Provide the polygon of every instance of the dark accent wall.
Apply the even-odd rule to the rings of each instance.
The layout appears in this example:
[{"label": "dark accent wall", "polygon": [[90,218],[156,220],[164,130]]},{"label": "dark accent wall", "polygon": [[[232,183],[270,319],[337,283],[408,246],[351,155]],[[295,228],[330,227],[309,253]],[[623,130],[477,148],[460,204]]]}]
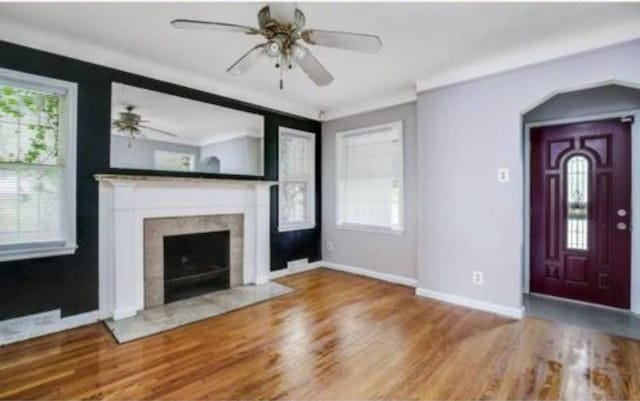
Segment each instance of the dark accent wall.
[{"label": "dark accent wall", "polygon": [[277,233],[277,188],[273,188],[271,194],[271,248],[272,270],[284,268],[287,261],[306,257],[313,261],[320,260],[320,122],[201,91],[9,43],[0,41],[0,67],[78,83],[77,206],[77,240],[79,248],[74,255],[7,262],[0,263],[0,320],[61,308],[63,317],[98,309],[98,184],[92,176],[99,173],[115,173],[184,176],[237,179],[256,178],[221,174],[183,173],[165,173],[154,171],[111,169],[109,165],[110,133],[111,82],[119,82],[263,115],[265,119],[265,176],[259,179],[278,180],[278,127],[282,125],[312,132],[317,135],[316,158],[316,202],[317,224],[316,229],[284,233]]},{"label": "dark accent wall", "polygon": [[267,171],[266,179],[277,180],[278,174],[278,137],[277,133],[279,125],[295,129],[316,133],[315,156],[315,181],[316,192],[315,197],[316,227],[312,229],[282,232],[278,232],[278,208],[272,206],[278,204],[278,187],[271,187],[270,200],[271,208],[270,212],[271,248],[271,267],[272,271],[286,268],[287,261],[308,258],[310,262],[320,260],[321,254],[321,139],[319,122],[296,120],[276,117],[267,122],[266,131],[271,132],[276,132],[276,135],[267,136],[265,142],[265,149],[267,149],[265,171]]}]

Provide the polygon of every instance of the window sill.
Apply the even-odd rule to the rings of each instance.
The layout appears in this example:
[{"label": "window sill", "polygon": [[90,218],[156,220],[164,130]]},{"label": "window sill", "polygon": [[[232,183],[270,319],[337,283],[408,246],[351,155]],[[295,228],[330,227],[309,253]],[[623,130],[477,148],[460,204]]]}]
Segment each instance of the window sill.
[{"label": "window sill", "polygon": [[284,232],[295,231],[312,229],[316,228],[316,224],[314,223],[307,223],[303,224],[293,225],[283,226],[279,226],[278,228],[278,232]]},{"label": "window sill", "polygon": [[372,226],[353,224],[343,224],[336,224],[336,228],[340,230],[353,231],[367,232],[372,233],[392,235],[401,235],[404,233],[404,229],[394,229],[387,227],[376,226]]},{"label": "window sill", "polygon": [[76,250],[79,247],[76,245],[64,245],[66,246],[50,247],[45,246],[36,248],[8,250],[0,251],[0,262],[14,261],[21,260],[40,258],[75,254]]}]

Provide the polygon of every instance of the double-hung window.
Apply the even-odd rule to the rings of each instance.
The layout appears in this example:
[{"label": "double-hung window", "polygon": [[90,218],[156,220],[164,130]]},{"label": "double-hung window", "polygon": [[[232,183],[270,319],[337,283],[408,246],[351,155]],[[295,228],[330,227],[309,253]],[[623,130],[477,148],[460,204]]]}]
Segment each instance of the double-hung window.
[{"label": "double-hung window", "polygon": [[76,229],[75,218],[75,160],[77,84],[6,70],[0,68],[0,261],[59,255],[72,253],[76,250],[75,233]]},{"label": "double-hung window", "polygon": [[287,231],[314,228],[316,223],[315,218],[315,134],[284,127],[280,127],[279,132],[279,231]]},{"label": "double-hung window", "polygon": [[403,228],[403,128],[402,121],[337,133],[336,140],[337,209],[336,218],[338,227],[387,232],[401,232]]}]

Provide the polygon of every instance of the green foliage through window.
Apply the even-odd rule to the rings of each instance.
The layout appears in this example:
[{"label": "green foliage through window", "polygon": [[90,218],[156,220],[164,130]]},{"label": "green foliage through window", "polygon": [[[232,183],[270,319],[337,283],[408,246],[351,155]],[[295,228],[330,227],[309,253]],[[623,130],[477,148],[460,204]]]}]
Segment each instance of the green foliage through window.
[{"label": "green foliage through window", "polygon": [[4,85],[0,87],[0,162],[53,165],[57,164],[59,155],[59,144],[61,97],[55,94],[42,92],[34,90]]}]

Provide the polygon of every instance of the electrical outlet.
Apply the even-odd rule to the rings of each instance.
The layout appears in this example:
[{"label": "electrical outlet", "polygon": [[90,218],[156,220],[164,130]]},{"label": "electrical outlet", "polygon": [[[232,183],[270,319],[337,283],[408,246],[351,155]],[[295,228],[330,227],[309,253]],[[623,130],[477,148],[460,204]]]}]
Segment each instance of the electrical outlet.
[{"label": "electrical outlet", "polygon": [[332,251],[333,249],[333,245],[332,241],[327,241],[327,242],[326,246],[328,251]]},{"label": "electrical outlet", "polygon": [[477,285],[483,285],[484,281],[483,274],[483,272],[479,271],[473,271],[472,274],[472,279],[474,284]]},{"label": "electrical outlet", "polygon": [[499,168],[497,171],[497,176],[498,182],[503,183],[505,183],[509,181],[509,169],[507,168]]}]

